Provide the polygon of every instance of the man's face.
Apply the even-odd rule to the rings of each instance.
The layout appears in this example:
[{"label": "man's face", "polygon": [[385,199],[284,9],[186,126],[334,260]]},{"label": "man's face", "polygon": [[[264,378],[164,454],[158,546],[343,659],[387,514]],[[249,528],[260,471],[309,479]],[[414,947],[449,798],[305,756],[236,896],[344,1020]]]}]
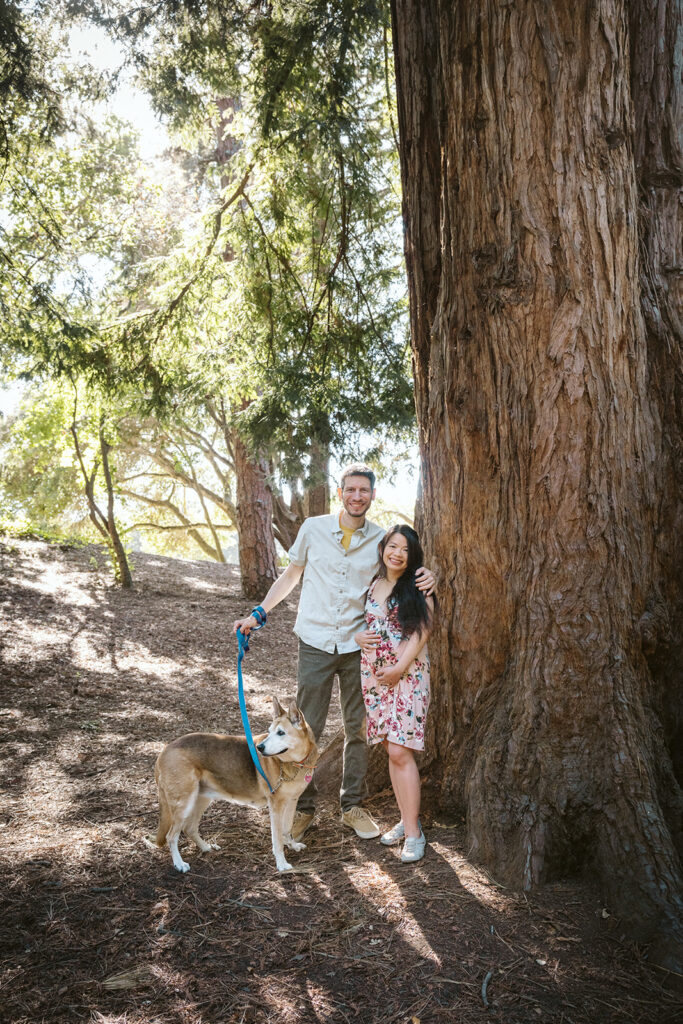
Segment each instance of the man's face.
[{"label": "man's face", "polygon": [[350,475],[344,480],[342,488],[338,488],[338,494],[344,508],[348,515],[354,518],[361,518],[367,513],[375,496],[375,492],[372,488],[368,477],[361,475]]}]

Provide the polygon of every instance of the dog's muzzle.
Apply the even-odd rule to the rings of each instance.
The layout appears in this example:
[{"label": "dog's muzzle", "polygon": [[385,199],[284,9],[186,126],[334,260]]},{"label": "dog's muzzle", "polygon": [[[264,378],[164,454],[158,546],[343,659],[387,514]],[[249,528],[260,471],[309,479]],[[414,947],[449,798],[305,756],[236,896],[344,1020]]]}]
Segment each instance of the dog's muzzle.
[{"label": "dog's muzzle", "polygon": [[265,756],[279,756],[284,753],[289,749],[284,747],[282,750],[274,751],[270,752],[266,751],[265,746],[266,742],[265,740],[258,744],[256,748],[259,752]]}]

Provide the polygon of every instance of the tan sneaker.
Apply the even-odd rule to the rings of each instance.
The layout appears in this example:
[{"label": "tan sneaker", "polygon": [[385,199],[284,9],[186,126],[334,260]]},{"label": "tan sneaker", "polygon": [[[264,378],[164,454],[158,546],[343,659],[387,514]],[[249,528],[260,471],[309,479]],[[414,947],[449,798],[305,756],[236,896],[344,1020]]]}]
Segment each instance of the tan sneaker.
[{"label": "tan sneaker", "polygon": [[360,838],[367,839],[376,838],[380,833],[380,829],[371,817],[360,806],[354,806],[342,813],[342,823],[348,827],[352,828]]},{"label": "tan sneaker", "polygon": [[294,817],[291,832],[291,838],[295,841],[299,841],[312,824],[314,820],[314,814],[300,811],[296,811]]}]

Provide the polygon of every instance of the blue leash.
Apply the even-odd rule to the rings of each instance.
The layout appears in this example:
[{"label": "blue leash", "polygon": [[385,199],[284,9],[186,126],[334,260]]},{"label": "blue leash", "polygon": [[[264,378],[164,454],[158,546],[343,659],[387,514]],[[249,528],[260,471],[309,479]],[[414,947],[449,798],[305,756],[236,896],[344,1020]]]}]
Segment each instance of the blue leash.
[{"label": "blue leash", "polygon": [[[242,667],[242,662],[244,655],[249,649],[249,638],[238,629],[237,633],[238,647],[238,661],[237,665],[239,706],[244,733],[251,756],[256,769],[266,782],[272,794],[273,789],[262,768],[258,753],[255,746],[247,712],[244,694]],[[260,606],[256,606],[251,613],[256,619],[258,624],[253,631],[258,631],[266,624],[267,618],[265,610]]]}]

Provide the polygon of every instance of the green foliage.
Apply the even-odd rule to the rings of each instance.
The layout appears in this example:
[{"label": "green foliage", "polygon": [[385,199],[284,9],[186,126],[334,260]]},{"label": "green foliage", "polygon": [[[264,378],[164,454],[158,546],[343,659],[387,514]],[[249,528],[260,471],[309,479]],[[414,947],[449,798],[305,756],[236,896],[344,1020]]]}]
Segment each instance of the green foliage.
[{"label": "green foliage", "polygon": [[0,0],[0,161],[6,162],[11,151],[12,137],[16,129],[19,111],[28,103],[39,103],[43,112],[43,122],[41,126],[41,138],[47,138],[63,128],[63,117],[59,92],[51,84],[45,68],[44,35],[36,30],[40,16],[48,6],[43,3],[33,3],[35,18],[31,21],[25,16],[19,5],[8,0]]},{"label": "green foliage", "polygon": [[[16,415],[0,423],[0,528],[14,534],[29,534],[61,540],[68,536],[101,543],[102,537],[90,520],[83,479],[71,431],[74,415],[79,446],[88,475],[93,474],[93,498],[103,510],[107,506],[107,495],[101,471],[100,426],[103,416],[105,441],[112,446],[111,467],[119,532],[133,544],[144,538],[145,548],[159,553],[194,558],[211,557],[212,526],[225,549],[234,538],[232,479],[220,442],[220,430],[211,431],[208,415],[186,426],[178,409],[163,427],[154,417],[140,418],[133,407],[98,390],[79,388],[78,401],[71,385],[52,383],[30,389]],[[204,499],[211,524],[201,505]]]},{"label": "green foliage", "polygon": [[215,203],[204,230],[171,254],[149,295],[153,312],[130,325],[129,343],[134,347],[153,335],[155,356],[182,381],[184,396],[221,395],[234,407],[235,424],[258,449],[271,451],[287,477],[305,473],[308,452],[317,445],[329,446],[341,456],[357,454],[368,431],[399,437],[412,428],[414,413],[409,374],[397,161],[389,123],[391,99],[386,93],[386,11],[383,4],[344,2],[331,19],[328,3],[277,4],[173,4],[157,12],[153,20],[131,21],[119,4],[108,4],[101,15],[128,40],[159,109],[169,113],[203,155],[202,190]]},{"label": "green foliage", "polygon": [[3,454],[0,469],[0,486],[6,515],[11,509],[18,518],[14,520],[15,528],[19,528],[23,513],[25,528],[34,532],[51,533],[56,522],[78,521],[78,516],[75,499],[82,489],[78,471],[73,459],[73,449],[68,432],[70,410],[67,395],[53,386],[41,392],[37,391],[24,402],[21,413],[7,421],[0,421],[0,450]]},{"label": "green foliage", "polygon": [[[39,89],[10,92],[4,114],[12,129],[5,161],[0,211],[0,311],[4,326],[0,355],[0,363],[6,371],[30,377],[79,375],[112,389],[132,386],[162,394],[167,385],[159,367],[151,359],[147,344],[132,351],[124,331],[110,329],[107,319],[116,317],[110,306],[114,293],[119,303],[122,297],[115,285],[125,267],[137,262],[140,224],[149,221],[148,210],[158,211],[158,187],[149,183],[137,154],[137,137],[126,123],[93,107],[110,89],[108,78],[87,66],[75,65],[68,54],[67,37],[42,5],[24,5],[25,31],[33,34],[33,62],[40,62],[41,74],[51,82],[49,96]],[[52,96],[59,96],[59,118],[50,117]],[[33,18],[26,11],[33,6]]]},{"label": "green foliage", "polygon": [[[173,170],[161,184],[149,182],[137,157],[134,133],[115,118],[93,120],[91,103],[105,94],[110,81],[65,59],[65,38],[41,6],[45,30],[28,16],[37,5],[21,4],[23,24],[35,31],[34,59],[60,98],[60,119],[43,133],[48,99],[38,88],[12,92],[12,145],[7,164],[0,221],[0,310],[7,325],[0,352],[6,368],[37,378],[60,377],[87,391],[94,408],[105,409],[120,475],[144,477],[145,519],[174,536],[169,502],[195,522],[198,510],[181,477],[190,468],[206,488],[212,461],[200,445],[177,457],[176,476],[151,476],[152,448],[164,433],[178,444],[189,426],[205,423],[207,403],[223,410],[223,455],[236,430],[272,459],[274,481],[312,480],[330,450],[341,461],[411,436],[414,414],[410,384],[397,159],[392,134],[385,4],[345,0],[333,8],[319,0],[269,4],[180,1],[135,8],[121,2],[71,2],[51,5],[52,16],[89,18],[119,36],[158,108],[183,137]],[[41,412],[37,399],[27,419],[11,428],[37,440],[36,456],[18,434],[10,440],[15,464],[40,479],[35,494],[9,466],[1,479],[6,498],[30,509],[33,522],[74,515],[74,466],[40,465],[41,435],[58,430],[60,400],[55,395]],[[141,508],[117,484],[118,515],[132,528]],[[148,446],[146,455],[131,440],[136,430]],[[217,526],[231,525],[224,506]]]}]

